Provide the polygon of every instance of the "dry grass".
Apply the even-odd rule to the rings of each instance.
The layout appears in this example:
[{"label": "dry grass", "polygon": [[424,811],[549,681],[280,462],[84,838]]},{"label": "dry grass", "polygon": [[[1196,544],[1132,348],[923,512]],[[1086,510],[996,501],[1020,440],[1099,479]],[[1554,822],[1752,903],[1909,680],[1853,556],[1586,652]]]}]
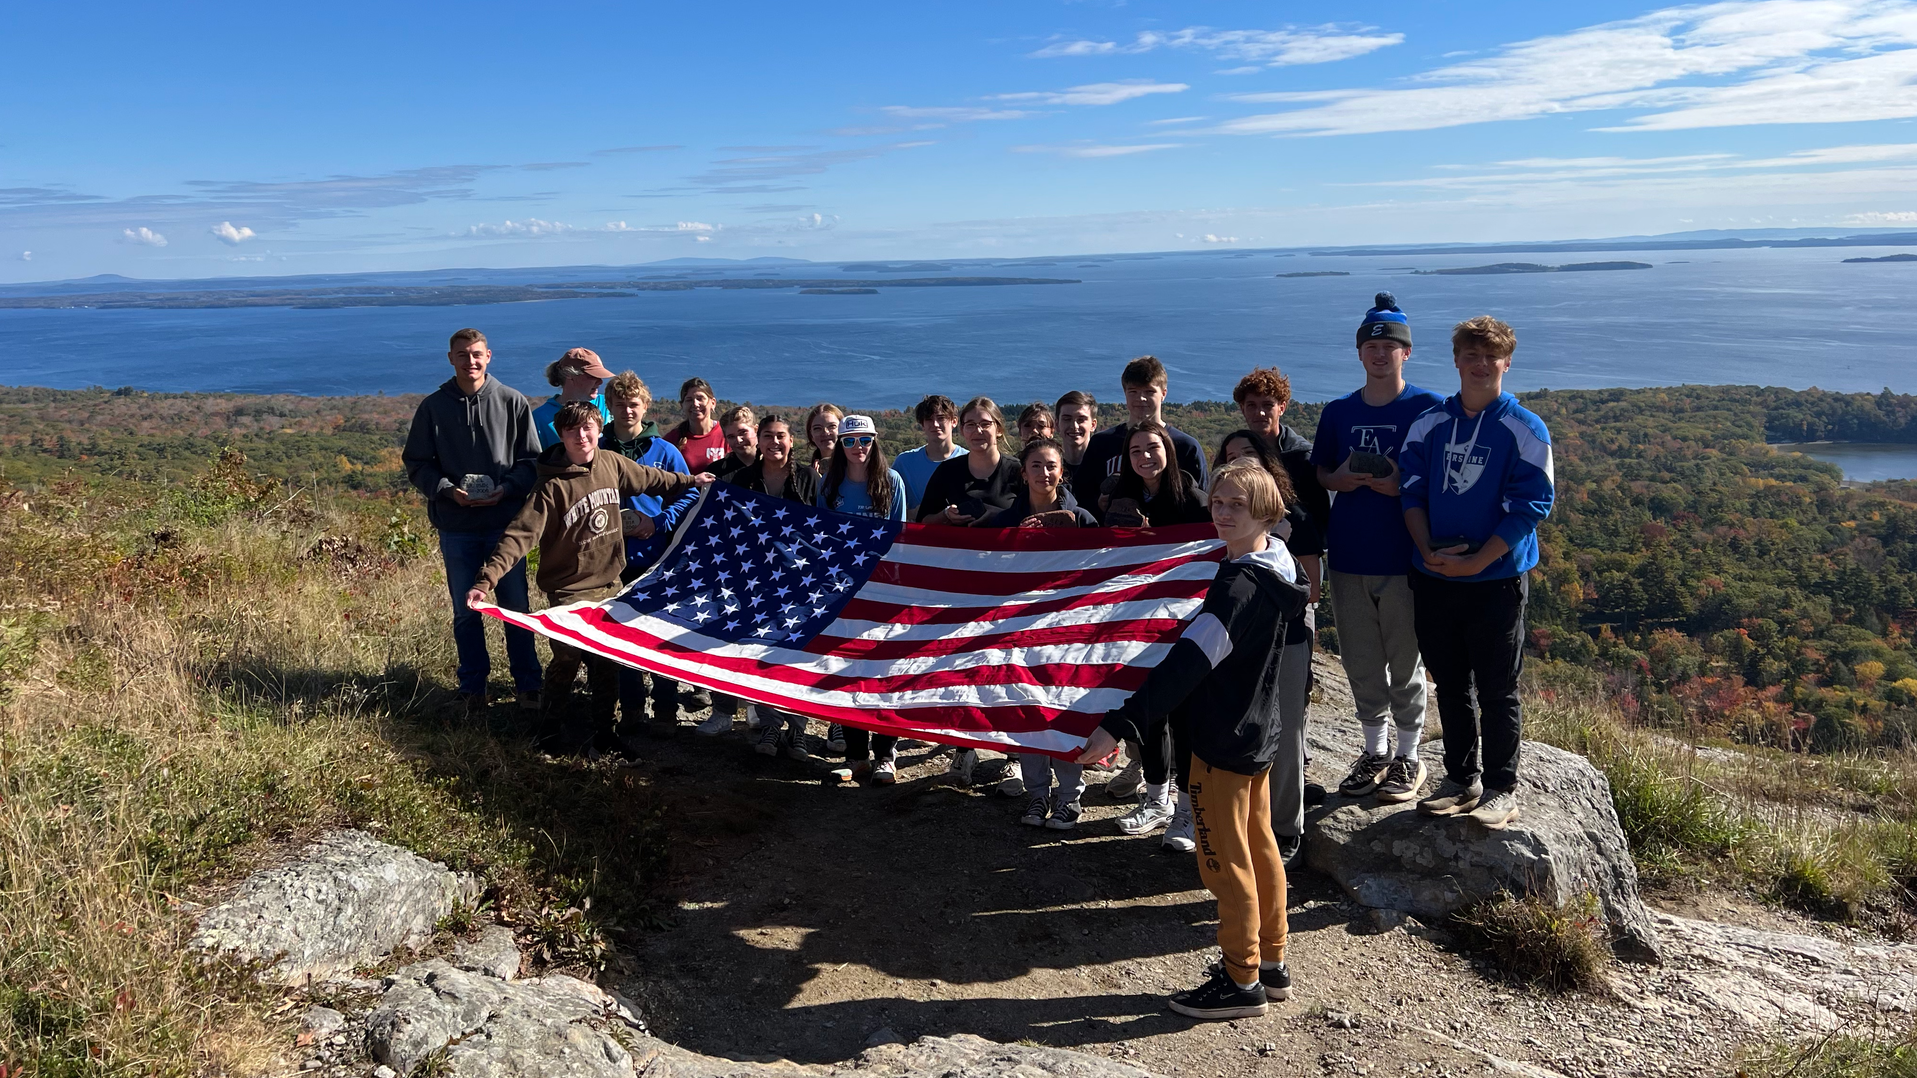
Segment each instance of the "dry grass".
[{"label": "dry grass", "polygon": [[593,921],[573,927],[580,951],[603,946],[600,918],[643,915],[666,866],[656,803],[627,775],[547,764],[507,740],[454,721],[445,679],[453,666],[439,561],[388,537],[393,506],[351,500],[282,502],[220,476],[157,504],[133,492],[88,485],[0,500],[0,962],[0,1063],[41,1075],[258,1073],[290,1039],[285,994],[182,953],[191,926],[178,901],[204,901],[271,848],[333,826],[355,825],[489,879],[492,902],[528,917],[561,918],[605,887]]},{"label": "dry grass", "polygon": [[[1799,754],[1692,746],[1663,732],[1627,726],[1616,711],[1590,693],[1561,685],[1535,686],[1526,711],[1526,735],[1584,755],[1608,777],[1624,831],[1645,876],[1655,882],[1701,873],[1743,880],[1755,890],[1802,911],[1833,920],[1861,921],[1898,935],[1908,932],[1917,909],[1911,889],[1917,884],[1917,819],[1902,796],[1913,765],[1908,749],[1879,756],[1809,757]],[[1882,797],[1857,797],[1863,784],[1887,790]]]},{"label": "dry grass", "polygon": [[1499,977],[1556,990],[1600,988],[1610,964],[1611,952],[1602,915],[1592,895],[1561,906],[1537,896],[1514,897],[1506,894],[1452,914],[1451,923],[1465,947],[1488,954]]}]

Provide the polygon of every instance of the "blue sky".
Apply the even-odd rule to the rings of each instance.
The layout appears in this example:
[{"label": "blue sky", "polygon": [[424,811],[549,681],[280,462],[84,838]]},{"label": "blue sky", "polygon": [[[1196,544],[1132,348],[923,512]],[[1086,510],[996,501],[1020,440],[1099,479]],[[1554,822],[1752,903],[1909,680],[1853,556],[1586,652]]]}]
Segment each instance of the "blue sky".
[{"label": "blue sky", "polygon": [[1747,0],[1679,7],[1618,3],[1191,3],[968,0],[964,3],[130,5],[7,5],[0,22],[0,281],[49,280],[106,272],[153,278],[486,266],[626,264],[680,256],[842,258],[990,257],[1260,246],[1537,239],[1745,227],[1917,225],[1917,0]]}]

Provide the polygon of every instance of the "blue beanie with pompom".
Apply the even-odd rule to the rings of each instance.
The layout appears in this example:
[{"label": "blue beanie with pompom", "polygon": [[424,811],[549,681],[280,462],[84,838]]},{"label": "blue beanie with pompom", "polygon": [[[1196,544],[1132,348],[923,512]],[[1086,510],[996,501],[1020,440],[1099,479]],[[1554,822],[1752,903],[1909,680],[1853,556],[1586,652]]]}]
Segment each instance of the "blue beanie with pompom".
[{"label": "blue beanie with pompom", "polygon": [[1400,309],[1394,296],[1389,292],[1378,292],[1374,299],[1374,306],[1366,315],[1357,332],[1357,343],[1360,347],[1368,340],[1386,340],[1398,342],[1408,349],[1413,345],[1407,317]]}]

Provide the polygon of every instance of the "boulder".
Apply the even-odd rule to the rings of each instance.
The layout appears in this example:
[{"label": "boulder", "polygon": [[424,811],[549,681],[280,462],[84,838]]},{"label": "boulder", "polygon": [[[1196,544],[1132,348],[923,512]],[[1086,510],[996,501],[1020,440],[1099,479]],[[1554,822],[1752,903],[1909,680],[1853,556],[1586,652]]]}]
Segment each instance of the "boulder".
[{"label": "boulder", "polygon": [[[1418,815],[1412,802],[1386,806],[1369,797],[1346,799],[1336,794],[1337,769],[1348,765],[1359,751],[1354,724],[1346,717],[1342,725],[1353,727],[1346,740],[1332,723],[1315,723],[1310,736],[1316,764],[1332,764],[1320,778],[1333,791],[1324,804],[1307,813],[1305,849],[1308,865],[1330,877],[1362,905],[1433,919],[1504,892],[1539,895],[1560,904],[1586,894],[1595,895],[1620,958],[1656,962],[1660,953],[1655,923],[1640,899],[1635,865],[1616,815],[1607,779],[1582,757],[1528,740],[1521,751],[1519,819],[1501,831],[1488,830],[1467,817],[1433,818]],[[1430,766],[1440,771],[1435,743]]]},{"label": "boulder", "polygon": [[475,941],[460,940],[455,946],[453,964],[462,970],[481,973],[509,982],[517,976],[521,963],[521,954],[516,946],[511,929],[495,925],[485,928]]},{"label": "boulder", "polygon": [[402,968],[387,979],[387,992],[367,1020],[367,1046],[374,1059],[405,1076],[427,1059],[435,1060],[435,1073],[466,1078],[505,1078],[526,1075],[542,1078],[630,1078],[658,1054],[658,1043],[645,1036],[638,1018],[597,985],[559,974],[509,983],[490,976],[460,970],[444,960],[436,959]]},{"label": "boulder", "polygon": [[330,832],[301,851],[291,862],[255,873],[226,901],[202,913],[188,945],[206,953],[263,964],[262,978],[283,983],[333,979],[383,956],[399,946],[418,946],[429,940],[439,919],[450,913],[456,900],[473,901],[481,890],[477,881],[356,830]]}]

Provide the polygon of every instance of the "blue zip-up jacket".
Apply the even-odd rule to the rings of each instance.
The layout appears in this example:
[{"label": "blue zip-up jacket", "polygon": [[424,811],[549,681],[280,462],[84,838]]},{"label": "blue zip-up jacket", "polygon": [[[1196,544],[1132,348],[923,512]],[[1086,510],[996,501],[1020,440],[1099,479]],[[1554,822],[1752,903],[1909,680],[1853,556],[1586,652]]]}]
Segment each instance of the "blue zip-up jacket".
[{"label": "blue zip-up jacket", "polygon": [[[633,509],[653,519],[654,533],[649,539],[641,540],[629,536],[624,539],[629,573],[636,567],[649,565],[662,554],[679,522],[698,496],[698,489],[694,488],[669,505],[656,495],[636,495],[627,498],[623,508]],[[609,425],[602,434],[600,446],[636,462],[672,472],[686,473],[690,472],[680,451],[659,434],[656,425],[649,422],[635,439],[622,443],[614,437]]]},{"label": "blue zip-up jacket", "polygon": [[[542,451],[560,442],[554,422],[557,412],[563,405],[560,395],[556,394],[533,409],[532,415]],[[601,417],[602,431],[611,429],[612,418],[602,396],[595,396],[591,402],[597,406]]]},{"label": "blue zip-up jacket", "polygon": [[1448,578],[1465,582],[1511,578],[1531,570],[1539,560],[1536,528],[1548,515],[1554,499],[1554,478],[1549,431],[1541,419],[1520,405],[1512,394],[1503,393],[1476,417],[1466,417],[1459,396],[1454,394],[1412,422],[1399,453],[1401,498],[1404,509],[1425,509],[1433,541],[1460,536],[1478,544],[1498,535],[1511,549],[1476,576]]}]

